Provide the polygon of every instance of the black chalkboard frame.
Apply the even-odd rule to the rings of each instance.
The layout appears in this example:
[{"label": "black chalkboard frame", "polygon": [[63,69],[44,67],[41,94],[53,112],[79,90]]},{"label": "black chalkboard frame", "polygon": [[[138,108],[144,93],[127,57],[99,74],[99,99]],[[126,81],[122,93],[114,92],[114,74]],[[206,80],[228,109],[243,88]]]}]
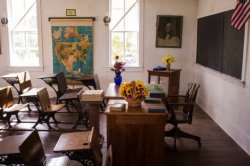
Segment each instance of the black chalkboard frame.
[{"label": "black chalkboard frame", "polygon": [[196,63],[201,65],[212,69],[221,73],[228,75],[237,79],[242,80],[243,69],[244,39],[244,31],[239,31],[234,28],[230,25],[230,21],[232,13],[232,10],[204,17],[198,19],[197,34],[197,46]]}]

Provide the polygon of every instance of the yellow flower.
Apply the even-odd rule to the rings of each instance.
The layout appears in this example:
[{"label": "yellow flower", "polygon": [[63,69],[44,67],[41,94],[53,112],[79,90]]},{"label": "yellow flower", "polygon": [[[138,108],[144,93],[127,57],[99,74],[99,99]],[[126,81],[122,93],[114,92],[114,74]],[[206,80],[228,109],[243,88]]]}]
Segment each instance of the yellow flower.
[{"label": "yellow flower", "polygon": [[146,87],[142,81],[138,80],[136,81],[126,82],[122,83],[119,89],[119,93],[120,95],[126,97],[124,98],[137,99],[141,99],[145,98],[146,95],[148,95],[148,91]]},{"label": "yellow flower", "polygon": [[166,64],[171,64],[169,63],[175,62],[175,58],[169,54],[165,54],[165,55],[161,60],[162,62]]}]

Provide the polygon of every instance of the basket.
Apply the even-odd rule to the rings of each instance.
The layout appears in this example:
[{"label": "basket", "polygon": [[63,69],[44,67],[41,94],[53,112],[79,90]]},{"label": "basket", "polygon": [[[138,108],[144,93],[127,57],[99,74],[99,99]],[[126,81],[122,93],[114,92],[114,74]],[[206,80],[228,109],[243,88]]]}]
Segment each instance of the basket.
[{"label": "basket", "polygon": [[130,98],[132,99],[126,99],[127,103],[128,101],[128,106],[131,107],[140,107],[142,102],[142,99],[136,99]]}]

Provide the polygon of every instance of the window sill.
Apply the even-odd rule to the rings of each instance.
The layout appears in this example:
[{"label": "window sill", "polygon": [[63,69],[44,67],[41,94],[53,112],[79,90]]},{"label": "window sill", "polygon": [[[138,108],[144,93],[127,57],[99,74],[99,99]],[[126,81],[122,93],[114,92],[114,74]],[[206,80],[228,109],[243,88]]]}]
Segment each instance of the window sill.
[{"label": "window sill", "polygon": [[15,72],[19,72],[28,70],[29,71],[41,72],[44,71],[44,67],[42,66],[32,66],[34,67],[30,66],[8,66],[7,69],[8,71]]},{"label": "window sill", "polygon": [[[143,71],[143,67],[125,67],[126,72],[135,72],[140,71],[138,72]],[[114,71],[109,70],[113,67],[106,67],[107,71],[109,71],[113,72]]]}]

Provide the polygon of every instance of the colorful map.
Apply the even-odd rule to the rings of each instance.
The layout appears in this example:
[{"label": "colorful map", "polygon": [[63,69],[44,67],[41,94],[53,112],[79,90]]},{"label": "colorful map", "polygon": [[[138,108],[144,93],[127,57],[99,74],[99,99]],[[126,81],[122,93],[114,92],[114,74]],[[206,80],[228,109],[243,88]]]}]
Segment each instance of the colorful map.
[{"label": "colorful map", "polygon": [[93,26],[52,26],[51,29],[52,34],[53,56],[53,72],[55,73],[64,72],[66,76],[72,76],[84,74],[93,75],[93,40],[92,36]]}]

